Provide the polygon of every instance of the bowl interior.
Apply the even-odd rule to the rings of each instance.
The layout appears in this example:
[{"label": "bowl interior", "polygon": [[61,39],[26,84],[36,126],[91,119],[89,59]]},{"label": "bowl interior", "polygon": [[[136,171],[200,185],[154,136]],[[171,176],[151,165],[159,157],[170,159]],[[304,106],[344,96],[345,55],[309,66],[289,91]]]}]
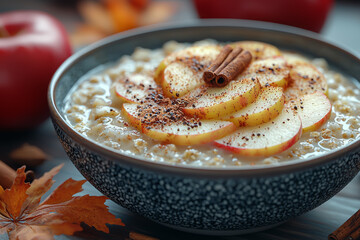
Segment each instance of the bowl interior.
[{"label": "bowl interior", "polygon": [[[282,49],[293,50],[311,57],[320,57],[327,60],[331,68],[346,74],[346,76],[353,79],[358,83],[360,82],[360,59],[344,50],[338,47],[321,40],[320,36],[314,33],[295,28],[274,24],[250,21],[238,20],[203,20],[198,23],[187,26],[163,26],[155,29],[151,28],[146,28],[130,31],[126,33],[115,35],[81,50],[75,54],[64,63],[55,74],[50,87],[50,104],[53,109],[61,120],[62,124],[66,125],[64,118],[64,98],[75,83],[84,75],[100,65],[117,61],[121,56],[132,53],[136,47],[140,47],[153,49],[162,47],[164,43],[170,40],[175,40],[181,42],[192,42],[205,39],[213,39],[223,42],[247,40],[263,41],[274,45]],[[359,140],[350,145],[359,145]]]}]

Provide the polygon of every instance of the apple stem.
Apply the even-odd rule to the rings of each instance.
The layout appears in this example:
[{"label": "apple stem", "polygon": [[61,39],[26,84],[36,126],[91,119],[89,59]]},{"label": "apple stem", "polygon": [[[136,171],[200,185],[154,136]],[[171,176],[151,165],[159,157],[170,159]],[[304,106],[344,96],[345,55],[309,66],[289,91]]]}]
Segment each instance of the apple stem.
[{"label": "apple stem", "polygon": [[5,37],[10,37],[10,34],[9,33],[4,26],[0,26],[0,38]]}]

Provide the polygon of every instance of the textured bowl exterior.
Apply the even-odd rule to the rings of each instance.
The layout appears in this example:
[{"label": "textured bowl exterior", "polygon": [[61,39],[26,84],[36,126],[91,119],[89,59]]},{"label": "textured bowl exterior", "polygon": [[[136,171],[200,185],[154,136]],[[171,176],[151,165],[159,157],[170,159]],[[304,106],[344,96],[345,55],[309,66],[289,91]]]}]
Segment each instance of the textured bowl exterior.
[{"label": "textured bowl exterior", "polygon": [[158,222],[183,228],[226,231],[257,228],[282,222],[311,210],[318,206],[330,198],[343,188],[359,171],[360,159],[359,152],[348,153],[340,158],[325,165],[303,171],[276,176],[247,178],[223,178],[217,179],[193,177],[187,178],[134,168],[122,165],[112,159],[107,158],[85,147],[80,143],[75,141],[70,137],[55,123],[55,129],[66,152],[79,171],[96,187],[105,195],[117,203],[133,212]]},{"label": "textured bowl exterior", "polygon": [[[224,41],[250,39],[268,42],[315,56],[325,56],[330,63],[335,63],[339,58],[339,64],[333,64],[356,79],[360,79],[359,60],[340,49],[325,45],[312,35],[300,40],[296,34],[283,31],[278,32],[267,25],[263,27],[247,21],[224,21],[220,29],[209,26],[214,22],[204,21],[195,27],[191,27],[134,33],[124,36],[115,36],[72,57],[59,69],[52,82],[49,95],[50,108],[55,129],[66,152],[74,164],[87,180],[105,195],[114,201],[133,212],[163,224],[191,231],[233,231],[255,229],[277,224],[304,213],[315,208],[339,192],[360,170],[360,157],[359,140],[350,147],[317,159],[284,167],[275,174],[271,174],[271,169],[259,174],[248,174],[243,170],[239,170],[239,175],[233,173],[228,175],[224,169],[220,172],[209,170],[208,174],[198,173],[193,168],[190,175],[187,169],[165,172],[159,164],[119,154],[96,144],[77,133],[65,122],[62,111],[64,98],[77,79],[96,66],[118,59],[121,55],[131,53],[137,45],[154,48],[169,40],[194,41],[209,37]],[[311,43],[310,49],[305,47]],[[172,169],[171,165],[164,168]]]}]

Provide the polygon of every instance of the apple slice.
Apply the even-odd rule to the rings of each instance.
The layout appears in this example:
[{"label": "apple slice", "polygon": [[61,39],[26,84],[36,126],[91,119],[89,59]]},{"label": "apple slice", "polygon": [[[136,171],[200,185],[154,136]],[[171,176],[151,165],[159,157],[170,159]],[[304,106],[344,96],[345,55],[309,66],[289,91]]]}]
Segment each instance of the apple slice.
[{"label": "apple slice", "polygon": [[166,57],[159,65],[155,72],[155,81],[162,86],[165,96],[170,97],[180,97],[194,89],[204,84],[202,77],[203,73],[210,64],[217,56],[221,52],[221,47],[218,45],[203,45],[199,46],[193,46],[173,53]]},{"label": "apple slice", "polygon": [[285,59],[289,67],[293,67],[297,65],[306,63],[310,63],[310,61],[308,59],[301,55],[296,53],[290,52],[283,52],[283,56]]},{"label": "apple slice", "polygon": [[176,51],[169,55],[165,57],[163,61],[165,65],[167,65],[172,62],[177,61],[181,59],[183,60],[186,59],[190,59],[194,57],[199,59],[199,61],[203,61],[207,62],[209,61],[209,57],[215,59],[220,52],[222,48],[222,46],[213,44],[208,44],[206,45],[202,45],[192,46]]},{"label": "apple slice", "polygon": [[256,61],[251,63],[246,71],[243,75],[247,75],[255,77],[259,79],[261,86],[268,86],[268,85],[280,87],[284,87],[287,85],[289,76],[290,69],[288,67],[284,58],[282,57],[275,57],[273,58],[269,58],[262,60]]},{"label": "apple slice", "polygon": [[178,61],[182,59],[190,58],[196,56],[196,57],[206,61],[207,66],[209,62],[205,60],[210,56],[211,58],[215,59],[218,54],[219,54],[221,50],[221,46],[219,45],[202,45],[198,46],[194,46],[185,48],[174,52],[165,57],[160,63],[158,67],[156,68],[154,76],[155,81],[160,85],[163,79],[163,73],[165,69],[170,63]]},{"label": "apple slice", "polygon": [[282,54],[280,50],[274,46],[266,43],[254,41],[239,41],[241,42],[236,42],[230,45],[234,45],[242,47],[244,49],[248,50],[252,54],[253,60],[257,60],[269,58],[278,56],[282,56]]},{"label": "apple slice", "polygon": [[155,70],[154,75],[154,79],[157,84],[161,85],[162,82],[164,77],[164,71],[166,67],[169,63],[167,63],[166,59],[165,61],[166,57],[165,59],[161,61],[157,68]]},{"label": "apple slice", "polygon": [[290,74],[290,78],[289,85],[284,94],[285,94],[286,99],[297,98],[303,95],[313,93],[316,91],[318,91],[326,94],[328,88],[326,79],[323,74],[312,65],[307,63],[303,63],[295,66],[291,69]]},{"label": "apple slice", "polygon": [[248,105],[244,108],[234,113],[222,118],[221,119],[233,122],[236,126],[253,126],[265,123],[278,116],[281,112],[283,108],[284,102],[283,89],[280,87],[274,87],[270,86],[262,88],[256,100],[252,103]]},{"label": "apple slice", "polygon": [[157,85],[151,76],[143,74],[132,74],[131,76],[125,77],[119,79],[114,82],[113,87],[115,91],[117,97],[126,102],[131,103],[139,103],[143,100],[150,94],[155,91]]},{"label": "apple slice", "polygon": [[238,154],[246,156],[268,156],[280,153],[286,150],[295,144],[301,136],[302,132],[302,125],[299,116],[289,108],[284,108],[281,114],[272,121],[260,125],[248,127],[241,127],[236,132],[221,139],[215,141],[215,145]]},{"label": "apple slice", "polygon": [[141,105],[130,103],[124,103],[122,106],[122,112],[125,117],[129,123],[140,131],[142,131],[141,125],[141,121],[139,115],[139,107],[137,106],[141,106]]},{"label": "apple slice", "polygon": [[219,88],[203,86],[191,92],[185,96],[185,99],[189,99],[193,103],[190,105],[185,107],[183,110],[186,115],[198,117],[202,119],[209,119],[220,118],[239,110],[250,103],[254,102],[260,91],[260,82],[255,78],[244,78],[238,77],[238,79],[232,81],[227,85],[225,87]]},{"label": "apple slice", "polygon": [[[216,120],[198,120],[184,116],[180,109],[169,107],[165,107],[151,103],[146,105],[141,105],[126,103],[124,103],[122,109],[125,117],[129,123],[151,138],[164,143],[173,143],[179,145],[190,145],[206,143],[223,137],[236,130],[236,126],[231,122]],[[165,118],[161,117],[165,114]],[[157,117],[155,112],[158,112]],[[168,119],[166,115],[170,116]],[[170,117],[175,116],[174,119]],[[154,118],[160,118],[157,120]]]},{"label": "apple slice", "polygon": [[303,132],[313,131],[317,129],[329,119],[331,115],[332,106],[329,100],[326,95],[321,92],[313,92],[315,93],[305,95],[301,97],[301,98],[297,100],[293,100],[288,103],[299,115],[302,121]]},{"label": "apple slice", "polygon": [[164,143],[172,143],[178,145],[189,145],[202,144],[210,142],[223,137],[235,131],[236,127],[232,122],[228,122],[219,120],[201,120],[190,126],[184,125],[182,121],[169,123],[165,125],[147,126],[143,126],[143,133],[144,133],[151,138]]},{"label": "apple slice", "polygon": [[202,78],[203,72],[202,70],[200,71],[195,70],[192,68],[181,62],[173,62],[168,65],[164,71],[163,76],[164,74],[164,79],[161,84],[165,96],[170,97],[180,97],[184,95],[190,91],[204,84],[204,82]]}]

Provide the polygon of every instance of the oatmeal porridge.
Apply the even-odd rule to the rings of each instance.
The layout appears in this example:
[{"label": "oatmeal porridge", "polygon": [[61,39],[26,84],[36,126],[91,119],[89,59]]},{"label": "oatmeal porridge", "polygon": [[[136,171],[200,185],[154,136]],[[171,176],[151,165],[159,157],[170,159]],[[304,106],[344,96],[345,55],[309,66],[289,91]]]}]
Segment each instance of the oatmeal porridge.
[{"label": "oatmeal porridge", "polygon": [[[269,44],[247,41],[231,43],[225,46],[212,40],[205,40],[190,44],[171,41],[164,44],[163,48],[154,50],[137,48],[131,56],[123,56],[116,64],[110,66],[101,66],[79,80],[67,96],[64,110],[67,120],[78,132],[99,143],[122,153],[143,157],[152,161],[191,165],[220,167],[265,164],[276,164],[293,159],[303,159],[325,153],[345,145],[360,137],[360,92],[358,87],[342,75],[328,68],[326,61],[322,59],[309,59],[295,53],[283,51]],[[241,66],[241,72],[234,72],[230,66],[234,61],[223,64],[237,48],[251,56],[244,61],[241,57],[237,66]],[[215,74],[217,78],[211,78],[212,84],[219,79],[220,87],[206,83],[204,71]],[[234,79],[226,83],[218,76],[230,69]],[[211,69],[225,51],[226,46],[229,50],[216,68]]]}]

